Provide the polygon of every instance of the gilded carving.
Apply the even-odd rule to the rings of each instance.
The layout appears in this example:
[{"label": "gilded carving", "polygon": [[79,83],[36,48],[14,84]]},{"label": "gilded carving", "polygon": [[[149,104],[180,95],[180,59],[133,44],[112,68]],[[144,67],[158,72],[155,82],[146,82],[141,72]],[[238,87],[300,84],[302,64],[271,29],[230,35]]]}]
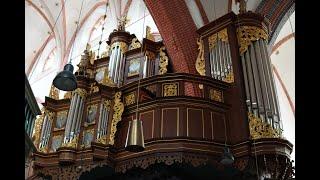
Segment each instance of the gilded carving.
[{"label": "gilded carving", "polygon": [[146,38],[152,41],[155,41],[155,39],[151,32],[151,28],[148,26],[146,26]]},{"label": "gilded carving", "polygon": [[125,96],[125,106],[127,106],[135,103],[135,96],[134,92],[131,93]]},{"label": "gilded carving", "polygon": [[210,89],[209,94],[209,98],[212,100],[220,102],[223,102],[223,96],[221,91],[213,89]]},{"label": "gilded carving", "polygon": [[122,102],[121,101],[121,91],[120,91],[115,94],[114,102],[114,106],[113,108],[114,112],[111,127],[111,131],[109,140],[109,144],[112,145],[114,144],[114,140],[115,134],[117,130],[117,124],[120,120],[121,121],[122,114],[124,110],[124,106]]},{"label": "gilded carving", "polygon": [[64,99],[71,99],[72,95],[72,91],[69,91],[64,94]]},{"label": "gilded carving", "polygon": [[81,88],[78,88],[73,92],[79,95],[80,97],[85,98],[87,94],[87,91],[85,89]]},{"label": "gilded carving", "polygon": [[267,123],[262,121],[261,119],[257,117],[253,114],[249,112],[248,111],[249,124],[250,134],[252,139],[269,138],[280,138],[281,136],[281,131],[279,130],[274,129],[271,125]]},{"label": "gilded carving", "polygon": [[120,49],[123,54],[128,50],[128,47],[126,43],[124,42],[115,42],[111,45],[111,49],[113,49],[115,47],[119,46]]},{"label": "gilded carving", "polygon": [[137,38],[133,38],[131,42],[130,49],[133,50],[131,49],[136,49],[141,47],[141,44]]},{"label": "gilded carving", "polygon": [[155,156],[151,156],[141,157],[126,161],[126,162],[119,165],[115,167],[115,171],[124,173],[128,170],[133,169],[131,168],[138,167],[144,169],[148,168],[151,165],[158,163],[163,163],[167,165],[171,165],[175,163],[186,163],[190,164],[195,167],[206,164],[208,162],[208,158],[206,157],[195,155],[190,155],[178,153],[173,153],[171,154],[159,154]]},{"label": "gilded carving", "polygon": [[52,84],[49,95],[50,98],[57,100],[59,100],[59,90]]},{"label": "gilded carving", "polygon": [[102,136],[96,140],[96,142],[104,144],[106,144],[107,137],[108,136],[104,135]]},{"label": "gilded carving", "polygon": [[114,82],[110,79],[108,74],[109,74],[108,70],[109,69],[105,68],[104,76],[102,82],[100,83],[106,86],[114,87],[115,86]]},{"label": "gilded carving", "polygon": [[234,81],[234,76],[233,72],[231,72],[227,74],[226,77],[224,77],[222,81],[229,83],[233,83]]},{"label": "gilded carving", "polygon": [[178,83],[167,83],[163,84],[163,95],[164,97],[169,96],[177,96],[178,94]]},{"label": "gilded carving", "polygon": [[167,58],[165,51],[164,53],[165,48],[166,47],[162,46],[159,51],[160,51],[159,53],[160,57],[159,66],[160,67],[159,70],[159,74],[161,75],[166,73],[167,72],[167,68],[169,60],[168,57]]},{"label": "gilded carving", "polygon": [[217,33],[212,34],[208,39],[209,44],[209,48],[210,50],[215,47],[218,40],[220,40],[224,42],[227,42],[228,44],[228,35],[227,30],[226,28],[222,30]]},{"label": "gilded carving", "polygon": [[41,110],[42,114],[39,116],[38,117],[35,121],[35,128],[33,134],[33,140],[35,147],[39,148],[40,136],[42,128],[42,126],[45,114],[45,110],[44,106]]},{"label": "gilded carving", "polygon": [[128,49],[128,48],[127,44],[123,42],[119,42],[119,46],[121,50],[122,53],[125,53]]},{"label": "gilded carving", "polygon": [[106,107],[107,111],[110,111],[111,101],[112,100],[106,100],[103,102],[105,109]]},{"label": "gilded carving", "polygon": [[63,143],[61,147],[68,147],[77,148],[78,143],[79,135],[76,135],[71,141],[67,143]]},{"label": "gilded carving", "polygon": [[204,48],[203,41],[200,37],[197,41],[198,47],[199,45],[198,49],[199,51],[198,56],[196,62],[196,69],[198,73],[202,76],[205,76],[205,67],[204,52]]},{"label": "gilded carving", "polygon": [[268,39],[268,35],[265,31],[260,28],[253,26],[240,26],[237,30],[238,42],[240,47],[239,49],[240,55],[247,51],[249,45],[251,45],[252,41],[255,41],[261,39],[267,40]]}]

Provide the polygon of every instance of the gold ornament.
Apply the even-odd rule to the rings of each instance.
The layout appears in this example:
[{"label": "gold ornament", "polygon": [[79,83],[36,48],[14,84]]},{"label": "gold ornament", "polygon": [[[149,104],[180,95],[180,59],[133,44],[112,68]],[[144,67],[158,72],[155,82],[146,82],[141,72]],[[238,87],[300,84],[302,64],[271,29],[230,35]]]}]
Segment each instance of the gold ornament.
[{"label": "gold ornament", "polygon": [[106,86],[113,87],[115,87],[116,86],[113,81],[109,78],[108,71],[107,67],[106,69],[105,67],[104,77],[101,83],[102,84]]},{"label": "gold ornament", "polygon": [[52,84],[49,95],[50,98],[57,100],[59,100],[59,90]]},{"label": "gold ornament", "polygon": [[115,134],[117,130],[117,124],[120,120],[121,121],[122,114],[124,110],[124,106],[122,102],[121,101],[121,91],[120,91],[115,94],[114,102],[114,106],[113,108],[114,112],[111,127],[111,131],[109,139],[109,144],[112,145],[114,144],[114,140]]},{"label": "gold ornament", "polygon": [[240,47],[239,49],[240,55],[247,51],[249,45],[251,45],[252,41],[256,41],[260,39],[268,40],[268,35],[265,31],[260,28],[253,26],[240,26],[237,30],[238,42]]},{"label": "gold ornament", "polygon": [[165,48],[163,45],[160,49],[159,56],[160,54],[160,58],[159,65],[160,66],[159,73],[160,75],[165,74],[167,72],[167,68],[169,60],[168,57],[167,58],[165,51],[164,53]]},{"label": "gold ornament", "polygon": [[169,96],[177,96],[178,94],[178,83],[167,83],[163,84],[163,95],[164,97]]},{"label": "gold ornament", "polygon": [[73,138],[70,142],[67,143],[63,143],[61,147],[66,147],[77,148],[79,136],[78,134],[77,136]]},{"label": "gold ornament", "polygon": [[121,51],[123,54],[127,52],[128,48],[127,44],[123,42],[119,42],[119,46]]},{"label": "gold ornament", "polygon": [[77,88],[74,92],[75,93],[77,93],[80,97],[85,98],[87,94],[87,91],[85,89],[81,88]]},{"label": "gold ornament", "polygon": [[151,28],[148,26],[146,26],[146,39],[148,39],[152,41],[155,41],[155,39],[152,33],[151,32]]},{"label": "gold ornament", "polygon": [[233,72],[231,72],[227,74],[226,77],[224,77],[222,81],[229,83],[233,83],[234,81],[234,77]]},{"label": "gold ornament", "polygon": [[198,49],[199,51],[198,56],[196,62],[196,69],[198,73],[202,76],[205,76],[205,67],[204,52],[204,48],[203,41],[200,37],[197,41],[198,47],[199,45]]},{"label": "gold ornament", "polygon": [[210,89],[209,94],[209,98],[212,100],[220,102],[223,102],[223,99],[222,92],[218,90],[212,89]]},{"label": "gold ornament", "polygon": [[106,135],[104,135],[102,136],[96,140],[96,142],[104,144],[106,144],[106,139],[107,139]]},{"label": "gold ornament", "polygon": [[131,42],[130,49],[133,50],[131,49],[136,49],[141,47],[141,43],[139,42],[137,38],[133,38]]},{"label": "gold ornament", "polygon": [[125,97],[125,106],[127,106],[135,103],[135,95],[133,91],[132,93],[131,93],[126,96]]},{"label": "gold ornament", "polygon": [[64,99],[71,99],[72,95],[72,92],[70,91],[66,92],[64,95]]},{"label": "gold ornament", "polygon": [[279,130],[274,129],[271,125],[267,123],[262,121],[261,119],[257,117],[253,114],[249,112],[248,113],[249,122],[250,134],[252,139],[269,138],[280,138],[281,136],[281,131]]},{"label": "gold ornament", "polygon": [[111,104],[111,100],[105,100],[103,103],[107,111],[111,110],[110,109]]},{"label": "gold ornament", "polygon": [[35,121],[35,125],[33,135],[33,140],[35,147],[37,147],[38,149],[40,141],[40,136],[42,128],[44,118],[45,114],[45,108],[43,107],[41,111],[42,113]]},{"label": "gold ornament", "polygon": [[218,40],[220,40],[224,42],[228,43],[228,35],[227,30],[226,28],[222,30],[217,33],[212,34],[208,39],[209,44],[209,48],[210,50],[215,47],[216,44]]}]

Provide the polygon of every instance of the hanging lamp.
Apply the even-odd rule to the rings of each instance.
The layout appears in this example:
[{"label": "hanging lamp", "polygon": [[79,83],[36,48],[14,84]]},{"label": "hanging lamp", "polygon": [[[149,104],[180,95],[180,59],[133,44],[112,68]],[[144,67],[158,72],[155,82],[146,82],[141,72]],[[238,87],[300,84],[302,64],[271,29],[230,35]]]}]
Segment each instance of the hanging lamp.
[{"label": "hanging lamp", "polygon": [[[128,130],[127,135],[125,146],[125,150],[132,152],[140,152],[144,150],[145,148],[143,131],[143,127],[141,119],[138,118],[139,102],[140,81],[140,71],[139,71],[137,95],[137,102],[136,117],[134,120],[130,121],[129,122]],[[141,32],[144,32],[144,30],[145,16],[144,16],[143,27],[143,31]],[[141,55],[143,51],[143,50],[142,46],[141,49]],[[145,12],[146,6],[144,10],[144,15],[145,15]],[[143,38],[143,33],[142,34],[142,40]]]},{"label": "hanging lamp", "polygon": [[[61,90],[66,91],[72,91],[76,89],[77,87],[77,83],[75,75],[73,73],[74,68],[71,62],[72,62],[72,58],[73,50],[74,46],[72,46],[71,56],[70,57],[70,61],[64,66],[64,70],[57,74],[53,81],[54,86]],[[79,29],[79,21],[81,16],[83,5],[84,0],[82,0],[81,8],[80,11],[77,23],[76,31],[76,35]]]}]

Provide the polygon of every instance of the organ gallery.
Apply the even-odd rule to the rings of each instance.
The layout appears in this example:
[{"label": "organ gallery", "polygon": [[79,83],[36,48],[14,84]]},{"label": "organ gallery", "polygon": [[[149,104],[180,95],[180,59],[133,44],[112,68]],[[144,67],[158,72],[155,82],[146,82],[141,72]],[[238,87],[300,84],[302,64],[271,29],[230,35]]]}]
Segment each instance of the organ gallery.
[{"label": "organ gallery", "polygon": [[290,155],[294,146],[283,135],[283,128],[279,105],[268,47],[268,42],[270,35],[270,21],[258,13],[244,11],[238,14],[230,12],[208,23],[196,30],[197,36],[197,56],[193,63],[196,73],[177,72],[173,65],[174,60],[169,52],[165,41],[156,41],[150,31],[150,27],[145,28],[145,34],[140,42],[137,35],[128,31],[126,27],[126,16],[119,20],[118,25],[108,36],[106,48],[98,55],[93,51],[89,42],[83,50],[76,71],[72,72],[76,80],[76,89],[66,92],[63,97],[59,97],[60,90],[50,82],[51,87],[41,109],[41,114],[35,120],[32,140],[36,149],[32,153],[34,178],[55,179],[193,179],[292,179],[294,171]]}]

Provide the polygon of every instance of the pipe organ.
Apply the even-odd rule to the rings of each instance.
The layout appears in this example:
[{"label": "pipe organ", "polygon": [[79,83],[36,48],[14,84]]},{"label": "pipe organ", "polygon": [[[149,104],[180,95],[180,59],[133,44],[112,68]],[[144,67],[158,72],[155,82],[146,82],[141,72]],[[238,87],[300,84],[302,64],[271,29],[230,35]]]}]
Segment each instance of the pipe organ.
[{"label": "pipe organ", "polygon": [[[46,111],[36,120],[34,141],[38,149],[35,155],[35,174],[49,175],[55,179],[71,179],[94,178],[96,171],[106,173],[104,179],[130,179],[130,174],[134,174],[138,177],[151,174],[160,167],[183,167],[178,164],[183,164],[190,168],[187,172],[206,167],[214,169],[218,176],[213,175],[211,179],[242,179],[237,177],[229,177],[220,160],[225,149],[234,157],[234,163],[229,167],[236,174],[253,179],[262,179],[261,175],[276,179],[289,179],[293,173],[291,158],[292,144],[281,136],[281,122],[279,116],[279,109],[269,56],[267,51],[268,33],[268,21],[257,14],[248,12],[237,15],[231,12],[197,30],[199,50],[195,65],[198,74],[176,73],[170,65],[171,60],[162,42],[155,42],[150,34],[140,42],[135,35],[125,31],[123,26],[111,33],[107,42],[109,46],[101,58],[96,59],[88,44],[79,64],[79,69],[76,73],[78,88],[72,92],[68,92],[62,100],[55,95],[59,91],[51,91],[50,97],[46,97],[44,105]],[[145,148],[143,152],[135,153],[126,151],[125,146],[130,122],[135,119],[141,119]],[[195,89],[199,90],[200,96],[189,92]],[[259,169],[255,170],[258,163]]]}]

